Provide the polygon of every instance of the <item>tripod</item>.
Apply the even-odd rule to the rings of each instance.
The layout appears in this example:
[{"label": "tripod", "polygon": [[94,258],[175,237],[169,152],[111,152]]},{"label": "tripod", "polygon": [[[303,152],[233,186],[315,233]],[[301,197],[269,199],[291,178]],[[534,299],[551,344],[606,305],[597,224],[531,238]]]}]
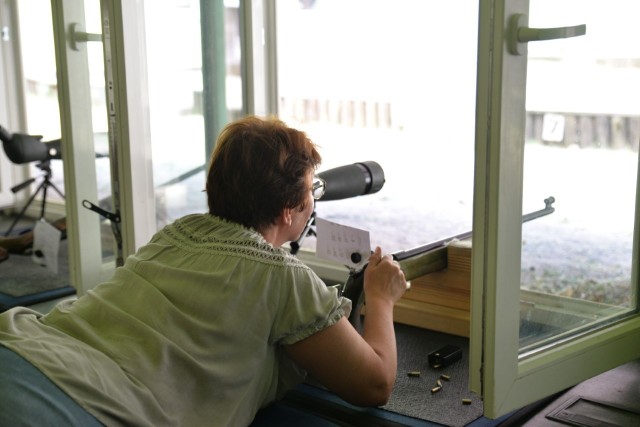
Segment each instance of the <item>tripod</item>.
[{"label": "tripod", "polygon": [[[39,185],[35,192],[31,196],[16,218],[14,220],[8,230],[4,234],[4,236],[9,236],[11,232],[34,200],[38,193],[42,192],[42,197],[40,217],[41,220],[44,216],[45,212],[47,193],[50,186],[55,191],[63,198],[65,198],[63,194],[51,180],[52,174],[50,164],[50,160],[44,160],[35,165],[44,172],[43,180]],[[11,188],[11,190],[14,194],[23,189],[31,185],[38,178],[31,178]]]}]

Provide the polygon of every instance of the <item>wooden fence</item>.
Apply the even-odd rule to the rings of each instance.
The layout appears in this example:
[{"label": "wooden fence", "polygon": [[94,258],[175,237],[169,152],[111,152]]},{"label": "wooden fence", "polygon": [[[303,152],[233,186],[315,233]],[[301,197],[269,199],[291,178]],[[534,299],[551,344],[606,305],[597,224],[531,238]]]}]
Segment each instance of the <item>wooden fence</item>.
[{"label": "wooden fence", "polygon": [[539,112],[527,112],[527,124],[526,135],[527,141],[536,141],[551,145],[568,146],[575,145],[582,147],[612,148],[617,149],[626,148],[637,152],[640,141],[640,116],[597,115]]},{"label": "wooden fence", "polygon": [[302,99],[280,98],[280,104],[281,116],[292,117],[302,123],[315,122],[320,122],[337,124],[354,127],[394,128],[391,102],[366,100],[312,99]]},{"label": "wooden fence", "polygon": [[[637,152],[640,144],[640,116],[572,114],[568,113],[542,112],[527,112],[526,131],[526,140],[540,142],[551,145],[566,146],[576,145],[582,147],[612,148],[617,149],[626,148]],[[384,128],[389,129],[402,127],[404,117],[398,117],[392,103],[387,101],[359,100],[280,98],[281,115],[291,117],[302,123],[316,122],[337,124],[352,127]]]}]

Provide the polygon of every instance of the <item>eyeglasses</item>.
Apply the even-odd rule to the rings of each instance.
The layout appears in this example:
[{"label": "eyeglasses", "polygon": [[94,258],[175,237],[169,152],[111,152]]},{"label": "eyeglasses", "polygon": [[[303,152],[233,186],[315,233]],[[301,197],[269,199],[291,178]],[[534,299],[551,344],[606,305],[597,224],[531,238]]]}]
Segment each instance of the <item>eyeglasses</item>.
[{"label": "eyeglasses", "polygon": [[318,177],[314,177],[314,179],[312,189],[312,193],[314,200],[318,200],[324,195],[325,191],[325,181],[322,179]]}]

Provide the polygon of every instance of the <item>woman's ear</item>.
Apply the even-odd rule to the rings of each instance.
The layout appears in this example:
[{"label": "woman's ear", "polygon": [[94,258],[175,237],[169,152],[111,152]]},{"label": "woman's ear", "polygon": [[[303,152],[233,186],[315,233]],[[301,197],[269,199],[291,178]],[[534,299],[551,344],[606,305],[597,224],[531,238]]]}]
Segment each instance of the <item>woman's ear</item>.
[{"label": "woman's ear", "polygon": [[282,222],[282,224],[288,227],[292,225],[292,210],[289,208],[284,208],[280,216],[280,218]]}]

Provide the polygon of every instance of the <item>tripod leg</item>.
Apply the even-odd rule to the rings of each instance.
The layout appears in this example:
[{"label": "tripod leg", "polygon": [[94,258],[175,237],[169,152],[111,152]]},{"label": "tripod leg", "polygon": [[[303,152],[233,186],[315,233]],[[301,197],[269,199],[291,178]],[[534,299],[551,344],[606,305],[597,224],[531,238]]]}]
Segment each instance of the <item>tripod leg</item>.
[{"label": "tripod leg", "polygon": [[43,185],[43,195],[41,207],[40,219],[44,218],[45,214],[48,189],[51,188],[56,191],[61,198],[65,198],[61,191],[57,187],[49,178],[49,176],[46,176]]},{"label": "tripod leg", "polygon": [[53,182],[49,181],[48,182],[48,186],[49,186],[55,190],[60,197],[64,199],[65,197],[64,195]]},{"label": "tripod leg", "polygon": [[39,192],[44,188],[46,181],[43,181],[29,199],[18,215],[14,220],[9,228],[4,234],[4,236],[9,236],[11,232],[14,228],[15,226],[22,217]]},{"label": "tripod leg", "polygon": [[45,214],[46,202],[47,195],[48,189],[48,183],[46,179],[43,183],[44,185],[42,186],[43,190],[43,196],[41,204],[41,210],[39,219],[43,219]]}]

